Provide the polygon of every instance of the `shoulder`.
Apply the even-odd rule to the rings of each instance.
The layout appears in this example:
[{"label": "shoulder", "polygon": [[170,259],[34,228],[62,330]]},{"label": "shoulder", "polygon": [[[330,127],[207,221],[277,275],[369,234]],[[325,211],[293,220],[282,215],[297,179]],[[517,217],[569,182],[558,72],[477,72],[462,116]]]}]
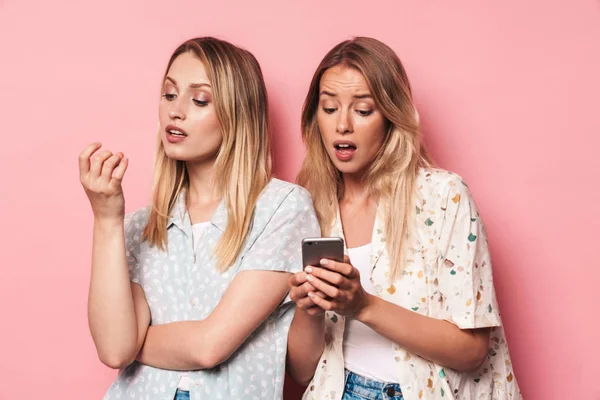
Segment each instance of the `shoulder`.
[{"label": "shoulder", "polygon": [[151,209],[150,205],[125,215],[124,224],[125,231],[128,238],[137,237],[142,233],[146,226],[148,222],[150,214]]},{"label": "shoulder", "polygon": [[420,168],[417,178],[417,187],[425,193],[429,193],[434,194],[440,192],[447,192],[449,188],[456,187],[466,186],[466,184],[461,176],[454,172],[437,168]]},{"label": "shoulder", "polygon": [[277,179],[272,179],[269,183],[263,190],[257,202],[256,209],[257,212],[269,211],[274,212],[279,208],[284,207],[289,211],[297,210],[301,211],[307,208],[312,208],[312,200],[308,191],[302,187],[298,185]]},{"label": "shoulder", "polygon": [[417,177],[417,187],[418,197],[426,204],[432,204],[441,202],[445,203],[448,199],[452,199],[456,204],[463,196],[465,201],[471,198],[470,191],[464,179],[458,174],[447,170],[435,168],[421,168]]}]

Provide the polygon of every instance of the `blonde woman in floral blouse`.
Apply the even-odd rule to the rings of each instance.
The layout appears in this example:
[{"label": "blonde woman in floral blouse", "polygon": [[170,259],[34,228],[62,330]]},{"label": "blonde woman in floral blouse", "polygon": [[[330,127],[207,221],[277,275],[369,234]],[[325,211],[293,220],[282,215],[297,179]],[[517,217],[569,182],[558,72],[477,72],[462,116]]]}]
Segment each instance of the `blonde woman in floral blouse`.
[{"label": "blonde woman in floral blouse", "polygon": [[297,181],[311,192],[324,236],[344,237],[348,255],[342,263],[323,259],[320,265],[309,266],[290,277],[291,297],[299,306],[290,330],[288,346],[288,369],[297,381],[308,385],[303,399],[479,399],[520,399],[521,395],[513,372],[494,290],[491,265],[484,227],[469,188],[457,174],[434,168],[422,141],[409,83],[400,60],[388,46],[374,39],[361,37],[338,44],[325,56],[314,75],[302,112],[302,135],[308,151]]}]

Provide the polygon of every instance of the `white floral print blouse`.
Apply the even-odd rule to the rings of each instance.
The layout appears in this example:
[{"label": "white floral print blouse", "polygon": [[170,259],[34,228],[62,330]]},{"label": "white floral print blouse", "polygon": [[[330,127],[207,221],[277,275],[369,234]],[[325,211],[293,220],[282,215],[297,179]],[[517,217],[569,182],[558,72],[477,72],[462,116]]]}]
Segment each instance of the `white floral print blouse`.
[{"label": "white floral print blouse", "polygon": [[[385,216],[379,207],[372,236],[371,273],[370,279],[378,297],[423,315],[451,322],[462,329],[491,327],[491,336],[487,356],[481,367],[474,373],[463,373],[442,366],[411,353],[394,343],[390,349],[396,362],[398,380],[405,400],[453,399],[468,400],[492,399],[497,400],[517,400],[522,398],[514,375],[494,290],[491,264],[484,227],[470,191],[460,176],[453,173],[438,169],[420,169],[417,183],[418,199],[416,207],[416,226],[405,269],[401,277],[390,284],[388,279],[390,264],[385,244],[384,229]],[[305,400],[338,400],[342,398],[345,379],[342,341],[344,336],[345,318],[333,312],[326,312],[326,345],[313,379],[303,396]],[[334,224],[331,236],[344,237],[339,216]]]}]

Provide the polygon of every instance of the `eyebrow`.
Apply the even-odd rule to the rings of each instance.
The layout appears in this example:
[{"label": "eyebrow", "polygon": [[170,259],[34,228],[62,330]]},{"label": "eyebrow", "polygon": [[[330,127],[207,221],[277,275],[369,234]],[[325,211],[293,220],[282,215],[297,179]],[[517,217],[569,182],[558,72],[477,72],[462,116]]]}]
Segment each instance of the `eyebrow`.
[{"label": "eyebrow", "polygon": [[[368,93],[363,93],[365,94],[358,94],[353,96],[353,98],[358,99],[372,98],[372,95]],[[320,92],[320,96],[323,95],[329,96],[332,97],[337,97],[337,94],[325,90]]]},{"label": "eyebrow", "polygon": [[[193,83],[189,85],[189,88],[195,89],[197,88],[206,87],[210,88],[211,87],[210,84],[206,83]],[[177,82],[172,78],[167,76],[165,79],[165,81],[169,81],[175,85],[177,86]]]}]

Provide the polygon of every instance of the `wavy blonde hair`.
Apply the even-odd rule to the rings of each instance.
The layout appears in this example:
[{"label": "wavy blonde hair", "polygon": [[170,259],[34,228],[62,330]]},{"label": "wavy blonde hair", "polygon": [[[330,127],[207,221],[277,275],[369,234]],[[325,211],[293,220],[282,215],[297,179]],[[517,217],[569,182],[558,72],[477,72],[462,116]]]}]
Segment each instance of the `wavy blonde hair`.
[{"label": "wavy blonde hair", "polygon": [[[227,227],[215,250],[218,269],[223,272],[233,264],[241,252],[251,225],[257,200],[271,178],[272,170],[267,94],[260,66],[254,56],[249,52],[224,41],[210,37],[202,37],[188,40],[177,48],[171,57],[165,72],[165,78],[175,58],[187,52],[194,54],[203,64],[212,87],[215,110],[223,136],[223,140],[216,159],[216,170],[215,183],[226,204],[228,219]],[[165,250],[167,246],[167,224],[173,208],[181,193],[189,187],[189,179],[185,162],[171,159],[166,154],[159,134],[154,176],[152,208],[148,223],[142,237],[152,245]]]},{"label": "wavy blonde hair", "polygon": [[432,166],[433,162],[422,141],[417,113],[413,100],[409,81],[402,63],[392,49],[376,39],[365,37],[358,37],[338,44],[322,60],[313,77],[303,106],[301,123],[302,137],[306,147],[306,155],[296,181],[309,190],[312,196],[323,235],[329,235],[337,214],[338,204],[344,193],[343,177],[328,155],[317,122],[321,78],[327,69],[340,65],[361,71],[366,80],[376,105],[386,119],[389,127],[385,135],[383,144],[366,172],[364,179],[368,186],[368,193],[379,198],[380,206],[385,207],[386,218],[385,225],[386,246],[391,262],[390,280],[397,279],[404,269],[409,237],[416,206],[415,185],[419,168]]}]

